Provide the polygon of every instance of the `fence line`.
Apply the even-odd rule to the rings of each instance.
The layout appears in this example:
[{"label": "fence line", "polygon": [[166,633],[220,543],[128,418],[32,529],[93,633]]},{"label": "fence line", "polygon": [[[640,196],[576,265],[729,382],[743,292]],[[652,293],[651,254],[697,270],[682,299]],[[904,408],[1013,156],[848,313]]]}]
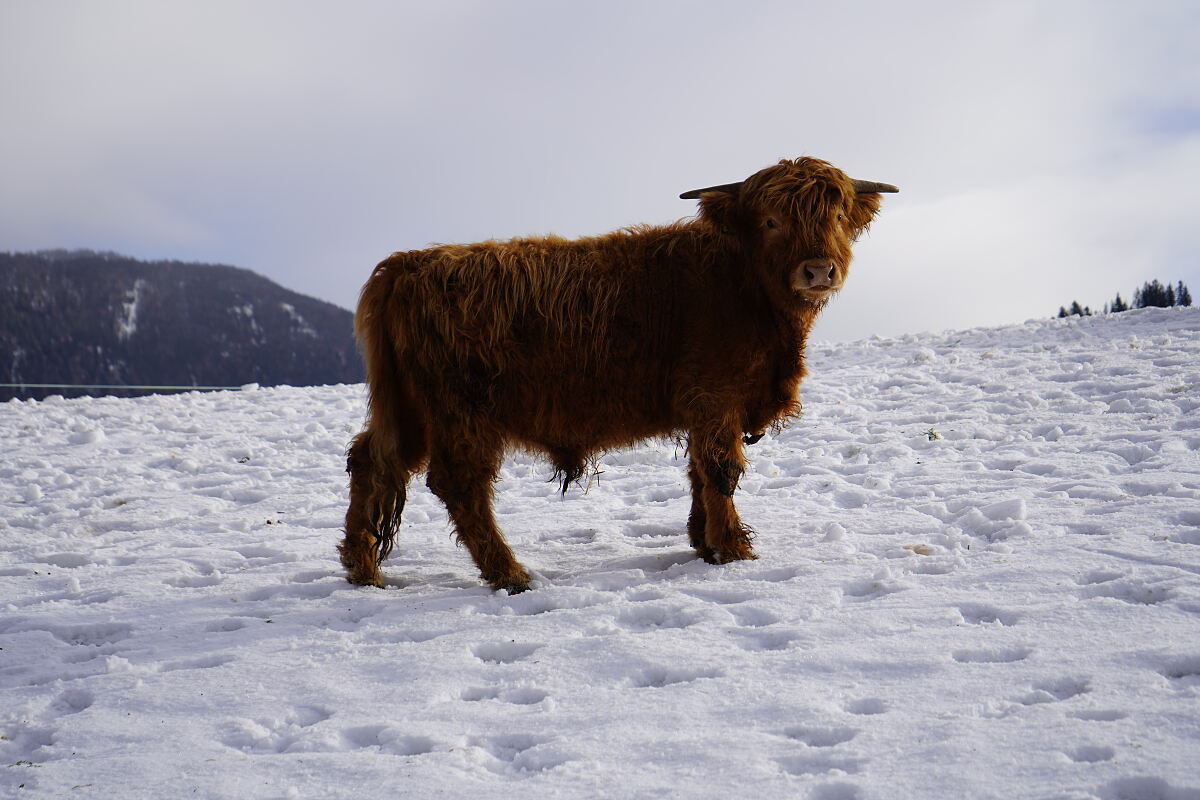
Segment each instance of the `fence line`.
[{"label": "fence line", "polygon": [[[0,389],[54,389],[117,390],[152,391],[207,391],[240,390],[244,388],[243,386],[165,386],[143,385],[95,385],[24,383],[0,383]],[[247,384],[252,387],[257,384]]]}]

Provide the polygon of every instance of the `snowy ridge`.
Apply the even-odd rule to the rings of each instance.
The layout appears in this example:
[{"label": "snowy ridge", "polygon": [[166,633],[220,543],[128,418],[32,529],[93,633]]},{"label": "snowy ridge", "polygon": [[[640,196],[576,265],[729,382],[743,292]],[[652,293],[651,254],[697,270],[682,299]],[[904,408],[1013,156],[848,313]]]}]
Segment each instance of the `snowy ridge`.
[{"label": "snowy ridge", "polygon": [[1064,798],[1198,800],[1200,786],[1200,310],[1148,309],[1123,314],[810,347],[803,419],[754,446],[737,502],[757,532],[758,561],[715,567],[694,559],[683,531],[689,500],[684,463],[673,445],[652,444],[604,457],[598,482],[559,499],[546,464],[518,454],[507,461],[496,489],[498,519],[537,589],[514,597],[488,592],[451,538],[442,506],[415,482],[385,591],[351,587],[341,577],[334,550],[345,505],[344,447],[362,421],[360,385],[121,399],[13,401],[0,406],[0,793],[22,797],[459,797],[498,790],[542,797]]}]

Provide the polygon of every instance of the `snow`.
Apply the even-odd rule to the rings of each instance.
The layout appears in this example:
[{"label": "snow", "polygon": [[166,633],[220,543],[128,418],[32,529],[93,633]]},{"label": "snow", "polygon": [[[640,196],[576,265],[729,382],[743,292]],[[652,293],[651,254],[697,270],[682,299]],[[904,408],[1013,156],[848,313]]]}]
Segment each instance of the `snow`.
[{"label": "snow", "polygon": [[116,323],[118,339],[126,342],[137,330],[137,323],[138,311],[142,294],[146,284],[144,279],[139,278],[134,283],[133,288],[126,292],[126,299],[122,304],[122,308]]},{"label": "snow", "polygon": [[548,465],[520,454],[507,460],[496,488],[496,514],[537,588],[515,597],[489,592],[450,535],[443,507],[415,482],[385,591],[345,583],[334,552],[347,496],[343,449],[363,419],[363,387],[280,388],[125,399],[11,401],[0,406],[0,787],[3,797],[240,798],[460,797],[500,791],[542,798],[1029,798],[1193,800],[1200,797],[1200,310],[1150,309],[1114,315],[810,347],[802,420],[753,446],[737,502],[756,531],[759,560],[714,567],[694,558],[683,530],[690,497],[678,446],[659,442],[605,456],[599,480],[560,499]]},{"label": "snow", "polygon": [[319,334],[295,308],[293,305],[281,302],[280,307],[290,318],[300,333],[313,338],[317,338]]}]

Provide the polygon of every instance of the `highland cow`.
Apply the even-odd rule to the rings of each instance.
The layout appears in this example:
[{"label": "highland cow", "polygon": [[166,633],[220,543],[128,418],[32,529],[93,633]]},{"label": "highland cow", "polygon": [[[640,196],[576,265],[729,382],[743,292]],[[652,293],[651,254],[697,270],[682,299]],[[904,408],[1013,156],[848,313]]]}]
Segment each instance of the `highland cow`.
[{"label": "highland cow", "polygon": [[412,475],[425,471],[427,487],[445,503],[456,533],[491,588],[516,593],[528,588],[530,578],[499,532],[492,510],[493,485],[506,450],[514,448],[543,453],[564,488],[585,476],[598,454],[659,436],[685,441],[692,498],[686,530],[697,555],[714,565],[754,557],[751,531],[738,517],[732,498],[746,464],[742,447],[798,415],[806,338],[818,314],[847,278],[852,244],[878,212],[882,192],[898,191],[887,184],[853,180],[823,160],[782,160],[738,183],[686,192],[680,198],[700,200],[697,217],[667,226],[636,226],[602,236],[568,240],[552,236],[445,246],[393,254],[377,266],[362,290],[354,326],[366,362],[369,403],[367,423],[349,447],[350,501],[340,555],[351,583],[383,586],[380,563],[391,553]]}]

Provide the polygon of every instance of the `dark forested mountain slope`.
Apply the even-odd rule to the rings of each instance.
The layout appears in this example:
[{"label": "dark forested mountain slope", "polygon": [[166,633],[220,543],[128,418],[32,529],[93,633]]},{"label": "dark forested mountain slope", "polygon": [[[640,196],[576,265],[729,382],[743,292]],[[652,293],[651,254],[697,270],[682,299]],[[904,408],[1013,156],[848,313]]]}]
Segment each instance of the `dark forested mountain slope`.
[{"label": "dark forested mountain slope", "polygon": [[[112,254],[83,251],[50,251],[35,253],[0,253],[0,383],[208,386],[238,386],[246,383],[305,385],[360,382],[364,374],[353,340],[351,312],[331,304],[292,292],[248,270],[228,266],[141,261]],[[135,393],[0,388],[0,399],[35,398],[53,394],[130,394]]]}]

